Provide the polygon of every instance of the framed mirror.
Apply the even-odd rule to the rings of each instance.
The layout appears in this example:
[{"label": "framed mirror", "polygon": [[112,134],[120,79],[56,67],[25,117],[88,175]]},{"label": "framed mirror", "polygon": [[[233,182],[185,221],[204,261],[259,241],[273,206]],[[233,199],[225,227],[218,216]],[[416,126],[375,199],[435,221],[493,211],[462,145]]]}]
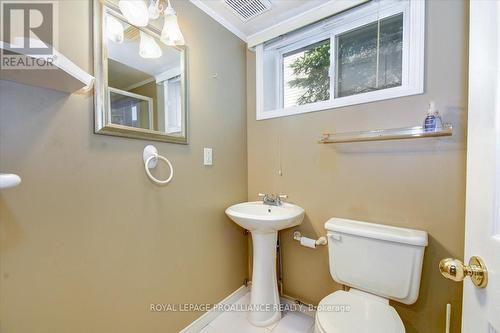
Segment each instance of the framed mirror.
[{"label": "framed mirror", "polygon": [[184,144],[188,143],[187,119],[188,115],[187,98],[186,48],[182,46],[169,46],[160,41],[160,30],[151,23],[145,27],[137,27],[129,23],[112,0],[94,0],[94,62],[96,82],[94,91],[95,107],[95,133],[133,138],[161,141]]}]

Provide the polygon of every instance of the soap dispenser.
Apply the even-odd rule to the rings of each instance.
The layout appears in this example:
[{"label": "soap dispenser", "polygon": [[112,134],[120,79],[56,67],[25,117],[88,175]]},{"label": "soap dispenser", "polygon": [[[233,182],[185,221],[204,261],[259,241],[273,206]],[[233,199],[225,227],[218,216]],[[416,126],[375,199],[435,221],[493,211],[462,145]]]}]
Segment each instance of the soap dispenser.
[{"label": "soap dispenser", "polygon": [[431,132],[436,130],[437,126],[437,122],[435,114],[437,112],[435,107],[435,103],[436,102],[432,101],[429,104],[429,109],[428,107],[427,115],[424,121],[424,125],[423,127],[425,132]]}]

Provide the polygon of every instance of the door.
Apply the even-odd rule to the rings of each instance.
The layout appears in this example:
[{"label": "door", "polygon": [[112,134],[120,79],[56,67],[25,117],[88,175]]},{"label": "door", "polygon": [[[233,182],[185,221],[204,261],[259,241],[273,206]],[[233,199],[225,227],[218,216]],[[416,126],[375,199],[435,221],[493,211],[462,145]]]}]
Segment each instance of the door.
[{"label": "door", "polygon": [[485,288],[477,288],[469,277],[464,280],[462,329],[462,333],[500,333],[500,1],[480,0],[471,0],[470,5],[469,67],[469,101],[468,114],[467,167],[465,252],[464,260],[468,261],[473,255],[483,259],[487,269],[488,283]]}]

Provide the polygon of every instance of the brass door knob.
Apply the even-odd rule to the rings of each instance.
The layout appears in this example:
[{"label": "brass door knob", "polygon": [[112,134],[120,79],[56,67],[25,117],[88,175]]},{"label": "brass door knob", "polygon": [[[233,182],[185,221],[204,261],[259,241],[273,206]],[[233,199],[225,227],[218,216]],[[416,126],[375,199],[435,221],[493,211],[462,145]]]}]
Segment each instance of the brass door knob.
[{"label": "brass door knob", "polygon": [[479,257],[474,256],[470,258],[468,265],[464,265],[461,261],[457,259],[447,258],[442,260],[439,264],[439,268],[442,275],[446,278],[455,281],[459,282],[464,280],[468,275],[474,284],[479,288],[484,288],[487,286],[488,280],[487,268],[486,267],[483,260]]}]

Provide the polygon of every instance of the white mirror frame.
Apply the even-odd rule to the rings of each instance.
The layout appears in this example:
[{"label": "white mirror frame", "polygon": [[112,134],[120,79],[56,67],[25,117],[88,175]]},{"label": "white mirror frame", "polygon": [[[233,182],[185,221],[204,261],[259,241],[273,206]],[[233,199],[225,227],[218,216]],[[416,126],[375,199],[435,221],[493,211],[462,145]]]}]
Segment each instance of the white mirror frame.
[{"label": "white mirror frame", "polygon": [[[113,3],[107,0],[93,0],[93,19],[94,53],[94,73],[95,77],[94,98],[94,120],[95,126],[94,130],[96,134],[108,135],[140,139],[151,140],[183,144],[188,144],[188,114],[187,81],[187,49],[183,46],[175,46],[175,48],[181,52],[181,98],[182,112],[184,119],[184,127],[182,136],[174,136],[158,131],[115,124],[111,123],[110,119],[108,89],[108,77],[107,52],[103,35],[103,31],[105,15],[105,10],[108,10],[115,16],[126,22],[127,21],[120,12],[118,7]],[[138,29],[154,35],[159,39],[161,31],[149,24],[147,27],[135,27]]]}]

